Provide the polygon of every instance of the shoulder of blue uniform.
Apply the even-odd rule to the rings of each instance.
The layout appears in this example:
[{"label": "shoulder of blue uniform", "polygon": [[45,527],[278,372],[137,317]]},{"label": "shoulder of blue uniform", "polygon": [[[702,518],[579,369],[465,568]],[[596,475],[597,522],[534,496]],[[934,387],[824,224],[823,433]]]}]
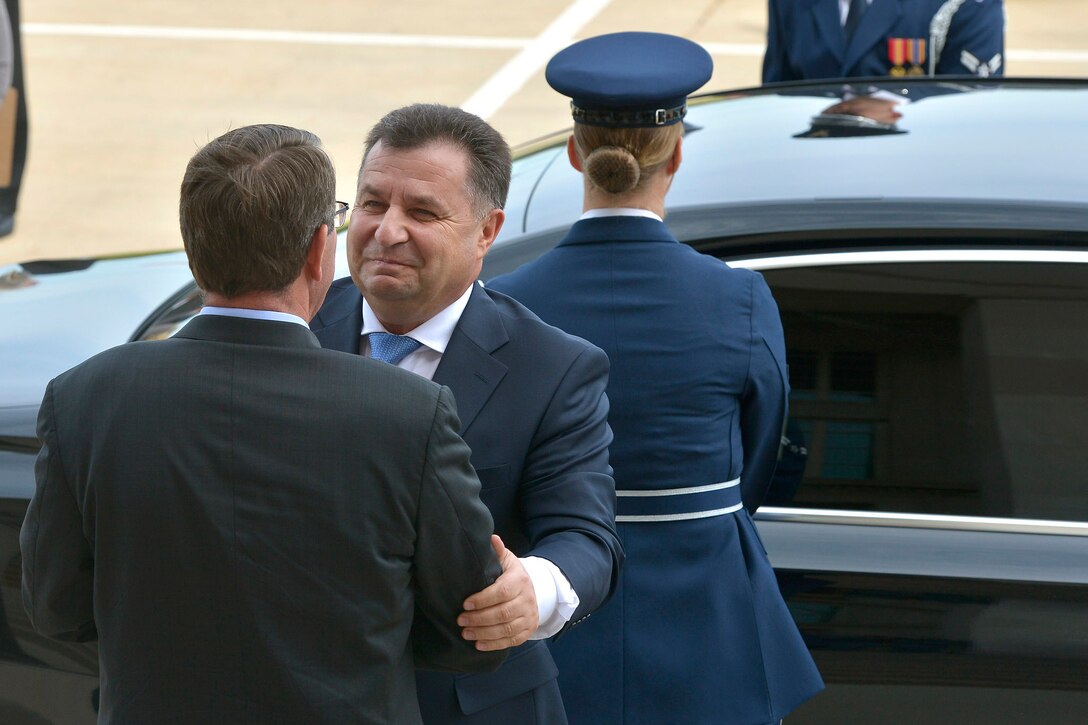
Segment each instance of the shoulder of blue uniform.
[{"label": "shoulder of blue uniform", "polygon": [[689,259],[694,268],[699,269],[710,275],[736,279],[754,279],[762,276],[759,272],[743,267],[732,267],[725,261],[712,255],[700,252],[689,245],[683,243],[678,246]]}]

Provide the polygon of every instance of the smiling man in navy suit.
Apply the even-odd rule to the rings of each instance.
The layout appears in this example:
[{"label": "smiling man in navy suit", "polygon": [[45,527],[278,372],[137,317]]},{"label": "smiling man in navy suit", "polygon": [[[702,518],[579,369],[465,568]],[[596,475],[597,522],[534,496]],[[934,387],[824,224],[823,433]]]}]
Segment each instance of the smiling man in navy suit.
[{"label": "smiling man in navy suit", "polygon": [[952,75],[999,76],[1004,74],[1004,0],[769,0],[767,47],[761,76],[764,83],[807,79],[923,75]]},{"label": "smiling man in navy suit", "polygon": [[484,257],[502,226],[511,170],[510,152],[503,138],[484,121],[457,108],[419,103],[388,113],[368,135],[347,239],[351,278],[336,281],[311,327],[325,347],[379,358],[450,387],[454,394],[465,438],[498,534],[511,552],[496,583],[469,598],[458,623],[480,650],[512,649],[505,665],[493,674],[457,676],[434,672],[416,672],[420,705],[426,723],[507,723],[553,725],[566,722],[553,660],[542,640],[563,631],[601,606],[613,591],[623,554],[614,523],[615,489],[608,461],[607,386],[608,360],[599,348],[547,325],[516,301],[476,284]]}]

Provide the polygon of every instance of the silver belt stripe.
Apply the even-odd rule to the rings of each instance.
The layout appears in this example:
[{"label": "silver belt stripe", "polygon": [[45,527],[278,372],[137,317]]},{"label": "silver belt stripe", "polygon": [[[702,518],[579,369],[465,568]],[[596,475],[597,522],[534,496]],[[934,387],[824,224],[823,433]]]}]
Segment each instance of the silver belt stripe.
[{"label": "silver belt stripe", "polygon": [[[617,515],[615,519],[617,523],[635,523],[691,520],[714,517],[735,512],[743,508],[743,503],[724,508],[695,512],[671,514],[623,515]],[[616,490],[617,497],[660,497],[702,493],[734,487],[739,485],[741,479],[737,478],[729,481],[693,487],[669,489],[645,490]]]},{"label": "silver belt stripe", "polygon": [[693,487],[651,490],[616,490],[616,496],[667,496],[700,493],[724,489],[737,486],[740,482],[740,477],[729,481]]},{"label": "silver belt stripe", "polygon": [[740,510],[744,504],[738,504],[726,508],[692,513],[678,514],[648,515],[617,515],[615,519],[617,523],[668,521],[690,520],[706,518],[723,515]]}]

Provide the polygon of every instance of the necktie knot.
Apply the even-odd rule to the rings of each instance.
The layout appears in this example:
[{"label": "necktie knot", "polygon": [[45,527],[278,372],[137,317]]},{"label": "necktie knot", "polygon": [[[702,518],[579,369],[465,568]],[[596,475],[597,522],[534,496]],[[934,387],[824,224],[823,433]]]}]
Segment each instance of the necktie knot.
[{"label": "necktie knot", "polygon": [[375,332],[368,335],[370,346],[370,355],[373,359],[380,360],[395,365],[399,363],[403,358],[420,347],[421,343],[411,337],[382,332]]}]

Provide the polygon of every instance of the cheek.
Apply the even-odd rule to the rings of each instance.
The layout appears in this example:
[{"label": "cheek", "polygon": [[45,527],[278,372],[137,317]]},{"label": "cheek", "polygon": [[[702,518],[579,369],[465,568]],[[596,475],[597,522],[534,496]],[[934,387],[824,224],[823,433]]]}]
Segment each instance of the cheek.
[{"label": "cheek", "polygon": [[354,212],[350,219],[346,237],[349,247],[349,251],[356,248],[361,249],[373,235],[373,228],[375,225],[372,219],[360,212]]},{"label": "cheek", "polygon": [[426,266],[438,267],[447,265],[450,254],[449,241],[441,234],[435,234],[430,230],[421,230],[417,229],[410,236],[409,245],[416,257]]},{"label": "cheek", "polygon": [[346,237],[347,257],[350,265],[354,270],[361,262],[362,254],[368,237],[359,226],[353,220],[349,227]]}]

